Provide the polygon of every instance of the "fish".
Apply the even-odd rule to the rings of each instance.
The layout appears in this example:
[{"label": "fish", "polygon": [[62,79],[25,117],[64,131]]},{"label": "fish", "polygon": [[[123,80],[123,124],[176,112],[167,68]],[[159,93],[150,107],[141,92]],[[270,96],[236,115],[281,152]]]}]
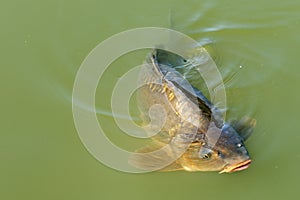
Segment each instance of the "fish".
[{"label": "fish", "polygon": [[[244,143],[252,133],[256,124],[256,120],[249,117],[245,117],[240,120],[226,122],[223,118],[222,112],[208,100],[202,92],[188,82],[176,68],[191,67],[191,61],[171,52],[160,49],[154,49],[146,58],[146,63],[140,73],[139,78],[140,86],[137,92],[138,106],[140,110],[144,126],[151,136],[151,142],[135,151],[129,159],[129,163],[138,169],[149,171],[175,171],[182,170],[191,172],[200,171],[217,171],[220,173],[229,173],[243,170],[248,168],[252,162],[247,149]],[[152,136],[153,132],[158,133]]]}]

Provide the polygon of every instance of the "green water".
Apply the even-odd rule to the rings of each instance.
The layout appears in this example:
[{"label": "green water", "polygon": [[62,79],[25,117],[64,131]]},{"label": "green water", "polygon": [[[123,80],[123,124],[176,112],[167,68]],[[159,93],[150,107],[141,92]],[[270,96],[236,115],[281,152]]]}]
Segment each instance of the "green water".
[{"label": "green water", "polygon": [[[1,68],[0,79],[1,93],[0,188],[1,199],[172,199],[190,198],[195,199],[294,199],[299,196],[300,162],[300,153],[299,148],[300,136],[298,129],[300,96],[298,87],[300,75],[299,63],[300,29],[300,2],[292,0],[280,1],[241,1],[237,0],[225,1],[157,1],[72,1],[68,0],[46,1],[30,0],[26,1],[3,1],[0,8]],[[227,81],[229,117],[251,115],[257,119],[257,127],[253,135],[246,144],[254,162],[248,170],[232,174],[175,172],[169,173],[127,174],[113,170],[103,165],[91,156],[81,143],[73,123],[71,99],[73,83],[75,79],[76,73],[87,54],[99,43],[112,35],[131,28],[146,26],[172,27],[189,35],[203,44],[207,44],[216,60],[222,74]],[[102,114],[109,108],[109,95],[118,77],[130,67],[118,67],[122,62],[117,60],[108,71],[100,83],[97,98],[98,117],[113,134],[109,138],[123,146],[122,136],[118,136],[118,128],[114,126],[111,116]],[[139,65],[145,54],[141,51],[136,54],[133,60],[125,59],[124,66]]]}]

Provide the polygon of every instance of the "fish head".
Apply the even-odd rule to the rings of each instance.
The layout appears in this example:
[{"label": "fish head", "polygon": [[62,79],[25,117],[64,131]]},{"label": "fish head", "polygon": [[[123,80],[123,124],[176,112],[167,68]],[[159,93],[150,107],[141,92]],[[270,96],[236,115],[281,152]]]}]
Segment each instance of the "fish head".
[{"label": "fish head", "polygon": [[[219,128],[219,134],[215,128],[211,133],[210,131],[210,136],[206,134],[203,142],[196,142],[192,143],[189,149],[183,156],[181,160],[181,163],[184,169],[188,171],[218,171],[221,173],[227,172],[228,173],[242,170],[248,168],[251,162],[251,160],[242,138],[230,125],[225,124],[220,130]],[[208,137],[212,137],[218,137],[214,145],[210,142]]]},{"label": "fish head", "polygon": [[213,148],[214,152],[217,152],[219,161],[220,160],[222,160],[223,164],[223,166],[220,171],[220,173],[222,173],[227,172],[227,173],[244,170],[244,169],[248,168],[251,162],[251,160],[248,152],[244,144],[244,140],[243,139],[236,131],[233,127],[228,124],[226,124],[222,127],[222,131],[220,136],[216,144]]}]

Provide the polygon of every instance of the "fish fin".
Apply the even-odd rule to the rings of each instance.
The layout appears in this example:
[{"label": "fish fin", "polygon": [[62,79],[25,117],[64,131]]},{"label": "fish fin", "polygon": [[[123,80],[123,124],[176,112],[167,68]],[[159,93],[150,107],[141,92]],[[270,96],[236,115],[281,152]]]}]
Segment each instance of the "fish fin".
[{"label": "fish fin", "polygon": [[164,172],[175,171],[185,170],[184,169],[181,164],[180,164],[176,161],[166,167],[160,170],[160,171]]},{"label": "fish fin", "polygon": [[172,152],[172,148],[167,145],[162,146],[162,143],[154,143],[156,144],[148,145],[139,149],[134,153],[130,156],[128,161],[130,165],[142,170],[153,171],[157,171],[159,170],[166,171],[161,169],[166,169],[171,168],[168,166],[171,166],[176,158]]},{"label": "fish fin", "polygon": [[153,143],[155,143],[154,146],[158,147],[158,146],[162,147],[162,146],[167,144],[171,141],[172,137],[170,136],[168,132],[162,131],[160,132],[159,133],[152,137]]},{"label": "fish fin", "polygon": [[238,132],[245,142],[248,138],[249,138],[253,131],[256,125],[256,120],[252,118],[245,116],[240,121],[234,120],[230,122],[231,126]]},{"label": "fish fin", "polygon": [[157,140],[153,139],[151,143],[139,149],[134,153],[130,156],[128,162],[133,166],[139,169],[149,171],[170,171],[183,170],[183,169],[178,160],[184,153],[189,147],[190,143],[193,138],[190,134],[178,134],[170,139],[168,143],[165,143],[166,141]]}]

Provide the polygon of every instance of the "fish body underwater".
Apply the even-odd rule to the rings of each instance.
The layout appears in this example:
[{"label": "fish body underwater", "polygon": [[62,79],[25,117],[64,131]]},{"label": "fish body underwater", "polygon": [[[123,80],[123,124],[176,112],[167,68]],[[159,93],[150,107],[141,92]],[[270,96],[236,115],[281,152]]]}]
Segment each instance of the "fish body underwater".
[{"label": "fish body underwater", "polygon": [[219,171],[219,173],[228,172],[228,173],[247,169],[251,162],[250,156],[243,142],[250,136],[255,126],[256,120],[245,117],[239,121],[228,123],[223,120],[222,114],[202,93],[202,92],[190,84],[175,68],[179,66],[190,66],[189,61],[178,55],[161,49],[156,49],[146,58],[146,64],[140,74],[139,81],[143,83],[138,90],[137,96],[139,108],[142,114],[141,116],[145,124],[145,129],[159,131],[159,133],[153,136],[150,144],[139,149],[129,158],[129,163],[137,168],[150,171],[174,171],[178,170],[193,171]]}]

